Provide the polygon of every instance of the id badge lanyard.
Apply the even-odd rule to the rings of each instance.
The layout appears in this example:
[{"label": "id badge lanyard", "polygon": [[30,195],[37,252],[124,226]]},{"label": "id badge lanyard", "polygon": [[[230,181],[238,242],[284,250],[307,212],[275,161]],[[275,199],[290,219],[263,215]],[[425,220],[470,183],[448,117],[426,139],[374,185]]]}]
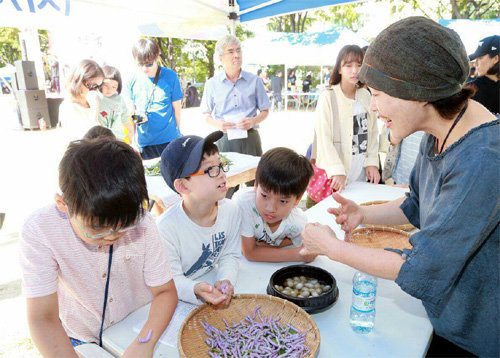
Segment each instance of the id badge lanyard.
[{"label": "id badge lanyard", "polygon": [[101,324],[99,335],[99,346],[102,347],[102,336],[105,317],[105,313],[108,299],[109,284],[110,278],[110,274],[112,262],[113,249],[113,245],[110,245],[109,253],[108,266],[107,277],[105,286],[104,299],[102,315]]},{"label": "id badge lanyard", "polygon": [[147,117],[148,114],[148,110],[152,103],[154,95],[154,92],[156,88],[161,70],[160,66],[158,64],[158,66],[153,83],[153,86],[150,97],[148,99],[144,112]]}]

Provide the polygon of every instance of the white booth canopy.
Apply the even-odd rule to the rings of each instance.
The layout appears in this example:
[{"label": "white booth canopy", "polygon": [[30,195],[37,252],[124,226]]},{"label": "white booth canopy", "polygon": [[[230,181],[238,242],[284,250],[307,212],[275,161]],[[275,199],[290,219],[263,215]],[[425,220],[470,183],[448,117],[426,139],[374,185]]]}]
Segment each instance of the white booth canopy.
[{"label": "white booth canopy", "polygon": [[113,30],[119,32],[125,29],[128,34],[132,28],[140,35],[199,39],[205,40],[216,39],[227,32],[227,27],[233,23],[228,17],[244,22],[256,19],[320,7],[351,2],[355,0],[139,0],[0,0],[0,26],[24,28],[31,28],[55,30],[61,29],[70,31],[76,28],[92,30],[96,32]]},{"label": "white booth canopy", "polygon": [[248,39],[243,42],[243,50],[244,62],[249,65],[254,64],[262,65],[277,64],[283,64],[289,67],[298,65],[321,66],[333,66],[338,53],[343,46],[351,44],[357,45],[361,47],[368,45],[369,43],[351,30],[345,27],[338,27],[322,32],[290,33],[268,33],[252,38]]}]

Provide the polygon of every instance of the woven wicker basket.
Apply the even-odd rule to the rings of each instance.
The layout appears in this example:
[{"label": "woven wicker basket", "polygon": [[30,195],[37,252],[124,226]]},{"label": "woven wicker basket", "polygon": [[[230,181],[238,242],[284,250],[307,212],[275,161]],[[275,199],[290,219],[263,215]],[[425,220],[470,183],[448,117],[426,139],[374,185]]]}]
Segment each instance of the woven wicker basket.
[{"label": "woven wicker basket", "polygon": [[406,249],[412,249],[412,246],[409,241],[410,234],[407,232],[388,227],[363,227],[365,228],[360,228],[353,231],[348,241],[361,246],[384,249],[389,248],[397,249],[401,250]]},{"label": "woven wicker basket", "polygon": [[214,309],[210,304],[203,304],[190,313],[181,326],[178,336],[178,347],[180,356],[188,358],[208,357],[209,348],[205,342],[207,337],[203,328],[200,322],[206,322],[219,329],[224,328],[223,317],[230,323],[232,319],[236,322],[243,320],[247,315],[252,314],[257,307],[261,306],[260,312],[262,316],[273,316],[274,318],[281,317],[280,323],[283,325],[289,323],[300,331],[306,331],[311,329],[306,336],[306,343],[311,352],[307,357],[314,357],[318,354],[320,343],[320,332],[314,320],[302,309],[296,305],[286,300],[280,298],[262,294],[238,294],[233,296],[230,306],[225,309]]},{"label": "woven wicker basket", "polygon": [[[365,227],[376,228],[393,228],[398,230],[409,231],[416,229],[412,224],[404,224],[402,225],[365,225]],[[367,206],[383,204],[389,202],[387,201],[369,201],[371,202],[366,202],[359,205],[363,206]]]}]

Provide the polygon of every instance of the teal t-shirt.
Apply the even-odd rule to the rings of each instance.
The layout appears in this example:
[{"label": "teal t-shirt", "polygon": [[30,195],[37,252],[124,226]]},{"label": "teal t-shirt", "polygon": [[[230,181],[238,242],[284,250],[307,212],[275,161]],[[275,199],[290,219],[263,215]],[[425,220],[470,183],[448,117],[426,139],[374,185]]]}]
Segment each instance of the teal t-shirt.
[{"label": "teal t-shirt", "polygon": [[123,124],[128,123],[130,115],[122,95],[116,94],[110,97],[107,97],[98,92],[99,100],[99,109],[98,118],[100,125],[101,125],[112,130],[112,131],[118,139],[123,140],[125,136]]},{"label": "teal t-shirt", "polygon": [[137,126],[137,138],[139,146],[143,147],[145,146],[168,143],[181,136],[174,113],[172,103],[183,98],[183,94],[177,74],[172,70],[164,67],[160,67],[161,70],[157,85],[153,88],[153,84],[154,78],[150,78],[140,71],[136,73],[126,87],[126,95],[130,98],[134,105],[136,114],[143,116],[147,116],[148,120],[144,123]]}]

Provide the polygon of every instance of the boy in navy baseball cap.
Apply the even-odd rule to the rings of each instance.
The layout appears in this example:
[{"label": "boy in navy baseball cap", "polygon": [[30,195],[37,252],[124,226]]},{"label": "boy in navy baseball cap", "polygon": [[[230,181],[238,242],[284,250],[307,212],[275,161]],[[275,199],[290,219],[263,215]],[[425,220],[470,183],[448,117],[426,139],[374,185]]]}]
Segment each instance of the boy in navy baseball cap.
[{"label": "boy in navy baseball cap", "polygon": [[[237,205],[225,197],[227,191],[225,174],[229,169],[229,164],[221,161],[218,147],[213,143],[222,137],[222,132],[217,131],[204,138],[192,135],[178,138],[168,144],[161,156],[161,173],[167,185],[181,195],[182,201],[172,207],[158,220],[159,231],[166,243],[169,260],[180,300],[195,304],[206,302],[216,305],[229,305],[233,293],[241,254],[240,231],[241,219]],[[217,267],[216,279],[213,285],[200,278],[210,271]]]}]

